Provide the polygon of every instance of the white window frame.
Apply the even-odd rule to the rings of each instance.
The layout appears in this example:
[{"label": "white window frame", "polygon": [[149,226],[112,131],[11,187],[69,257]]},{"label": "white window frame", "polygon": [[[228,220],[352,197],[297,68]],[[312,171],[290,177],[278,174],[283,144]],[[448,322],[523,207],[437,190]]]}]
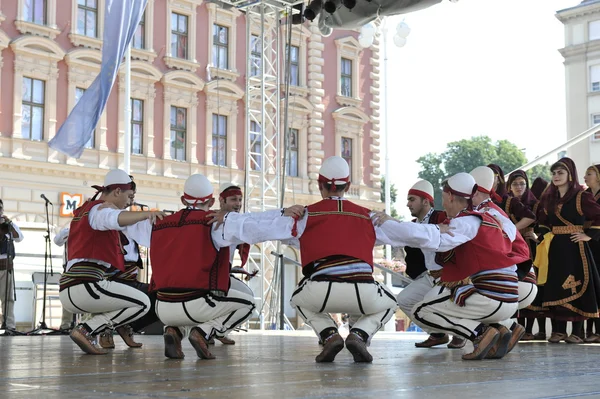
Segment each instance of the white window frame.
[{"label": "white window frame", "polygon": [[154,27],[154,4],[155,0],[148,0],[145,11],[145,30],[144,39],[145,45],[144,49],[137,49],[132,47],[131,50],[132,59],[140,60],[148,62],[153,63],[157,55],[153,47]]},{"label": "white window frame", "polygon": [[[589,68],[589,86],[588,91],[594,93],[596,92],[600,92],[600,64],[596,64],[594,65],[590,65]],[[594,79],[594,75],[596,75],[596,78],[594,82]],[[596,71],[595,73],[593,72]]]},{"label": "white window frame", "polygon": [[[161,82],[164,87],[163,130],[163,158],[165,162],[164,175],[178,177],[189,176],[189,163],[198,164],[197,148],[198,144],[198,134],[199,130],[197,126],[198,94],[205,86],[205,82],[196,75],[190,72],[182,71],[170,71],[162,77]],[[171,105],[188,109],[188,116],[186,143],[186,161],[184,162],[171,159],[170,150],[170,115]]]},{"label": "white window frame", "polygon": [[[76,104],[75,100],[77,87],[87,90],[100,70],[101,62],[101,52],[97,50],[82,48],[74,48],[65,57],[65,62],[68,68],[67,103],[67,107],[70,112]],[[65,162],[70,165],[87,166],[99,167],[101,163],[100,156],[100,151],[108,152],[108,126],[107,111],[105,108],[94,131],[94,149],[85,148],[82,155],[79,159],[68,157]]]},{"label": "white window frame", "polygon": [[[308,160],[309,154],[309,146],[308,142],[309,128],[309,120],[311,115],[315,109],[314,105],[306,99],[298,96],[294,96],[290,98],[289,107],[288,127],[292,129],[298,130],[298,176],[287,176],[294,185],[294,190],[301,192],[303,191],[302,184],[302,180],[309,178],[309,173],[315,172],[318,173],[318,169],[314,170],[309,170]],[[283,125],[283,120],[282,123],[281,132],[287,132],[287,130]],[[310,156],[314,157],[318,156],[313,149]],[[282,108],[284,103],[282,99]],[[283,153],[282,160],[283,162]]]},{"label": "white window frame", "polygon": [[600,20],[596,20],[594,21],[590,21],[588,24],[588,39],[589,41],[598,40],[600,39]]},{"label": "white window frame", "polygon": [[[202,0],[173,0],[167,2],[166,23],[166,52],[163,58],[165,63],[169,68],[192,72],[195,72],[199,66],[196,56],[197,37],[197,7],[201,4]],[[173,55],[173,51],[171,47],[171,16],[173,12],[182,15],[188,16],[188,50],[187,59],[178,58]]]},{"label": "white window frame", "polygon": [[340,155],[342,150],[341,141],[343,137],[352,138],[352,156],[353,160],[352,171],[352,182],[355,187],[357,193],[360,186],[364,185],[364,159],[363,155],[364,133],[365,126],[370,120],[369,116],[360,109],[353,107],[343,107],[333,112],[333,118],[335,122],[335,155]]},{"label": "white window frame", "polygon": [[[239,104],[237,103],[245,96],[245,91],[232,82],[222,79],[218,79],[207,83],[204,88],[206,99],[206,119],[205,132],[210,132],[210,135],[206,133],[206,150],[205,154],[206,164],[215,167],[220,167],[212,162],[212,114],[216,114],[223,115],[228,117],[227,132],[227,151],[228,157],[227,168],[232,169],[238,169],[238,162],[237,157],[238,150],[237,141]],[[243,146],[240,151],[244,153]]]},{"label": "white window frame", "polygon": [[[298,86],[294,86],[290,85],[290,92],[295,95],[307,96],[309,92],[307,82],[307,69],[308,39],[312,33],[303,25],[302,25],[292,27],[291,45],[299,48],[299,79]],[[284,71],[287,60],[286,46],[287,42],[284,39],[282,46],[282,55],[281,59],[282,65],[282,71]],[[281,31],[282,37],[287,37],[286,31],[286,27],[282,26]],[[261,33],[257,31],[257,36]]]},{"label": "white window frame", "polygon": [[23,34],[30,34],[45,37],[50,39],[54,39],[61,33],[57,26],[56,19],[56,12],[57,0],[46,0],[46,24],[43,25],[30,22],[24,20],[24,5],[22,0],[18,0],[17,17],[14,22],[18,31]]},{"label": "white window frame", "polygon": [[[58,152],[49,148],[46,143],[54,137],[57,127],[57,83],[59,75],[58,62],[64,58],[65,54],[61,47],[55,42],[46,38],[26,35],[22,36],[11,42],[10,46],[15,56],[14,60],[13,99],[13,149],[12,157],[23,158],[58,163]],[[22,104],[22,88],[24,76],[45,81],[45,118],[43,138],[42,142],[33,142],[29,140],[23,139],[21,132]]]},{"label": "white window frame", "polygon": [[97,22],[97,37],[95,38],[90,37],[77,33],[78,0],[72,0],[71,26],[71,30],[69,37],[74,46],[79,46],[86,47],[98,50],[101,50],[102,46],[102,40],[104,32],[105,6],[105,0],[97,0],[98,11]]},{"label": "white window frame", "polygon": [[[600,125],[600,113],[595,113],[597,114],[591,114],[590,119],[590,127],[593,127],[597,125]],[[597,134],[592,135],[592,141],[596,142],[599,141],[600,141],[600,133],[595,133]],[[596,121],[594,120],[597,119]]]},{"label": "white window frame", "polygon": [[[131,154],[131,171],[139,170],[144,171],[151,168],[148,162],[156,162],[156,155],[154,149],[154,109],[156,94],[155,84],[160,81],[163,75],[156,67],[146,62],[136,60],[131,62],[131,98],[139,99],[144,101],[144,105],[143,114],[144,120],[143,143],[142,154]],[[126,106],[125,87],[125,69],[123,64],[119,72],[119,110],[123,113],[119,116],[118,129],[118,148],[119,156],[124,153],[125,110]],[[144,158],[150,158],[146,163]]]},{"label": "white window frame", "polygon": [[[234,82],[240,77],[237,68],[237,19],[242,13],[234,7],[228,10],[223,9],[214,3],[207,3],[206,5],[208,12],[208,59],[210,76],[228,80]],[[218,68],[212,64],[213,36],[213,25],[217,24],[228,28],[229,41],[228,48],[228,69],[223,69]]]},{"label": "white window frame", "polygon": [[[337,92],[336,99],[337,103],[343,106],[358,107],[362,107],[362,98],[360,97],[359,86],[359,67],[362,48],[356,39],[352,35],[338,39],[336,39],[335,42],[337,49],[337,73],[336,77],[337,81]],[[341,92],[341,66],[342,58],[350,60],[352,64],[352,78],[351,97],[343,96]]]}]

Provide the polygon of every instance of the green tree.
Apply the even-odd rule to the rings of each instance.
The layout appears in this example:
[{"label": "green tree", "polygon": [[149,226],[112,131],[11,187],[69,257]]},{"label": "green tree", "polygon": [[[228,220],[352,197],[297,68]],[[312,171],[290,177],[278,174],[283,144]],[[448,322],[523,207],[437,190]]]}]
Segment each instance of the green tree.
[{"label": "green tree", "polygon": [[546,164],[541,164],[537,165],[530,169],[526,171],[529,179],[531,185],[537,177],[541,177],[549,183],[551,182],[552,176],[550,170],[551,165],[548,163],[544,163]]},{"label": "green tree", "polygon": [[[390,202],[391,216],[395,218],[398,218],[398,214],[394,206],[395,203],[397,198],[397,190],[394,184],[392,183],[390,187]],[[380,197],[382,202],[385,202],[385,177],[381,177],[381,188]]]},{"label": "green tree", "polygon": [[493,163],[498,164],[505,172],[509,172],[525,164],[527,160],[522,151],[513,143],[507,140],[500,140],[494,143],[488,136],[480,136],[448,143],[445,151],[441,154],[427,153],[416,161],[422,166],[418,177],[429,181],[434,187],[435,207],[441,210],[441,185],[443,180],[448,177],[460,172],[469,172],[476,167]]}]

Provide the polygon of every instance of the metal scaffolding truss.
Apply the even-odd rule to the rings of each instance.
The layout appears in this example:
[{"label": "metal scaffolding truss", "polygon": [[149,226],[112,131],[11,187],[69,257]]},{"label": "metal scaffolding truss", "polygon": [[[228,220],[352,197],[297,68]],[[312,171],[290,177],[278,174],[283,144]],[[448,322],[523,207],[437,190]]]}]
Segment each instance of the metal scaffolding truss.
[{"label": "metal scaffolding truss", "polygon": [[[283,14],[292,15],[292,6],[302,1],[262,1],[228,3],[246,12],[246,43],[247,65],[246,94],[246,125],[245,210],[251,212],[258,212],[281,208],[283,200],[282,186],[284,136],[281,132],[282,122],[280,109],[282,76],[282,42],[280,27],[280,20]],[[279,285],[282,283],[277,265],[277,259],[271,252],[279,252],[276,243],[267,242],[259,245],[260,251],[259,256],[249,256],[249,264],[255,269],[260,270],[260,285],[254,290],[260,292],[260,328],[275,328],[277,316],[280,311]],[[260,29],[260,35],[251,35],[252,27]]]}]

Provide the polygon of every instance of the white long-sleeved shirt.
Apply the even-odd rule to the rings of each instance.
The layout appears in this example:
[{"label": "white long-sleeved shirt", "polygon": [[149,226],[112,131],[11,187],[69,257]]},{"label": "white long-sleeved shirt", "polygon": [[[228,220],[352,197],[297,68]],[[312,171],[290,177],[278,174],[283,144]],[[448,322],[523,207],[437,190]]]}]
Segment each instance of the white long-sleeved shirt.
[{"label": "white long-sleeved shirt", "polygon": [[57,233],[53,239],[53,242],[58,246],[62,246],[66,244],[67,243],[70,229],[70,224],[62,229]]},{"label": "white long-sleeved shirt", "polygon": [[[12,235],[12,230],[11,231],[9,226],[9,233],[5,234],[5,235],[8,240],[12,236],[12,240],[15,242],[20,242],[24,239],[24,235],[23,234],[15,222],[13,221],[11,225],[12,228],[14,228],[15,232],[18,233],[16,237]],[[0,254],[0,259],[7,259],[7,254]]]},{"label": "white long-sleeved shirt", "polygon": [[[253,244],[266,241],[270,241],[279,239],[278,232],[282,230],[284,226],[290,226],[294,223],[292,217],[281,216],[281,210],[270,211],[257,213],[246,213],[242,214],[231,212],[226,215],[224,223],[217,228],[212,224],[211,235],[214,244],[217,249],[224,247],[234,246],[243,243]],[[133,238],[138,244],[149,248],[151,243],[152,225],[148,219],[125,228],[127,236]],[[233,235],[226,237],[224,229],[228,224],[232,224],[238,233],[244,239],[240,239]],[[240,222],[242,220],[246,222],[241,227]]]},{"label": "white long-sleeved shirt", "polygon": [[[386,244],[398,246],[407,246],[424,248],[437,249],[439,241],[440,233],[438,227],[434,225],[421,225],[409,222],[394,222],[394,228],[385,228],[387,223],[379,227],[375,227],[376,239],[376,245],[381,245]],[[302,218],[300,218],[296,224],[296,236],[292,235],[292,231],[294,226],[294,218],[278,217],[281,222],[273,223],[270,227],[269,233],[273,237],[264,240],[279,240],[289,245],[300,247],[299,240],[305,230],[308,219],[307,211]],[[252,219],[238,218],[235,214],[228,214],[223,233],[225,239],[236,240],[252,244],[259,241],[250,242],[255,235],[250,227],[255,221]],[[346,200],[344,198],[332,198],[334,201],[339,199]]]}]

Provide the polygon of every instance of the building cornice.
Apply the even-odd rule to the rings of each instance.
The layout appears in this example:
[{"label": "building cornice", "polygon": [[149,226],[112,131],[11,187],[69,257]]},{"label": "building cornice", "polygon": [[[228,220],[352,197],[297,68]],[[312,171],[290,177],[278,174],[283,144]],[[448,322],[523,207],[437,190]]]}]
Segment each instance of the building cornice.
[{"label": "building cornice", "polygon": [[571,8],[560,10],[555,15],[557,19],[563,23],[566,23],[574,19],[586,17],[597,14],[596,15],[600,16],[600,2],[596,2],[591,4],[585,5],[579,5]]},{"label": "building cornice", "polygon": [[565,59],[566,59],[578,56],[581,56],[591,52],[600,51],[600,40],[593,40],[591,41],[566,47],[558,50]]}]

